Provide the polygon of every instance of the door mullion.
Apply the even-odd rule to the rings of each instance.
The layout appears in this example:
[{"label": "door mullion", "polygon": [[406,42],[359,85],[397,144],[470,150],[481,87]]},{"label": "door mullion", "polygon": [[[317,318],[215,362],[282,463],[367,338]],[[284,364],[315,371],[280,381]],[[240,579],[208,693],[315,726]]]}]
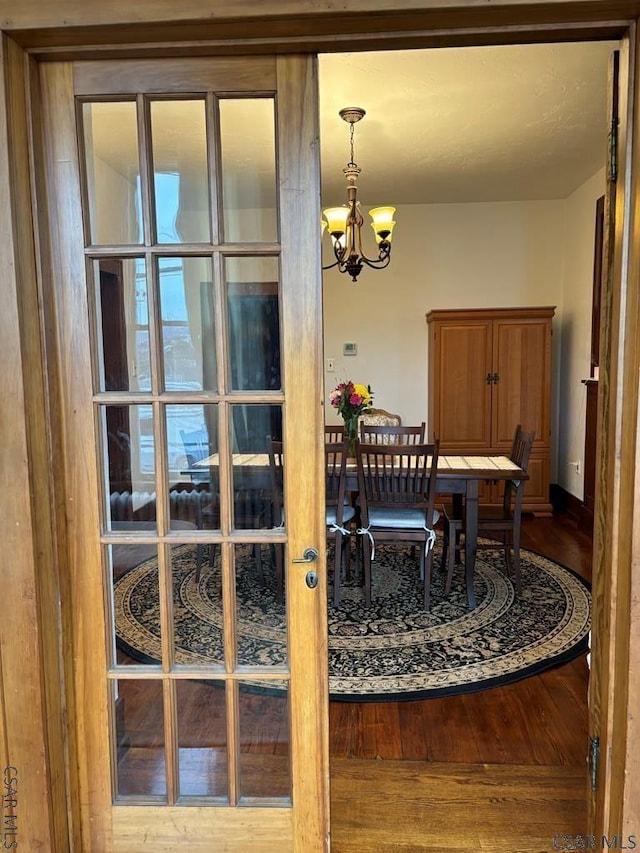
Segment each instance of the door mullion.
[{"label": "door mullion", "polygon": [[219,154],[220,150],[219,137],[219,116],[217,108],[217,101],[213,93],[209,92],[206,97],[205,109],[207,130],[207,154],[210,203],[210,217],[212,241],[212,245],[219,245],[222,240],[220,223],[221,197],[222,190],[217,176],[222,173],[219,168]]},{"label": "door mullion", "polygon": [[[232,500],[231,419],[231,411],[228,402],[221,400],[218,404],[218,433],[217,437],[220,462],[219,480],[220,496],[220,522],[222,535],[228,536],[232,526]],[[220,253],[216,252],[213,257],[213,295],[218,394],[223,395],[228,394],[228,337],[224,293],[225,289],[224,260]]]},{"label": "door mullion", "polygon": [[149,330],[149,347],[151,378],[151,391],[154,396],[159,395],[164,386],[164,373],[161,355],[160,310],[158,294],[159,290],[159,278],[156,259],[152,251],[146,251],[145,256],[145,265]]},{"label": "door mullion", "polygon": [[169,805],[174,805],[179,797],[179,765],[177,719],[177,709],[175,680],[165,675],[163,679],[164,732],[165,742],[167,801]]},{"label": "door mullion", "polygon": [[239,724],[239,682],[234,679],[229,679],[226,684],[228,761],[228,790],[230,806],[237,806],[240,796],[240,747]]},{"label": "door mullion", "polygon": [[139,151],[140,185],[142,214],[143,220],[143,239],[145,247],[154,244],[153,236],[156,232],[153,177],[153,169],[151,148],[150,113],[148,101],[142,94],[137,95],[137,112]]}]

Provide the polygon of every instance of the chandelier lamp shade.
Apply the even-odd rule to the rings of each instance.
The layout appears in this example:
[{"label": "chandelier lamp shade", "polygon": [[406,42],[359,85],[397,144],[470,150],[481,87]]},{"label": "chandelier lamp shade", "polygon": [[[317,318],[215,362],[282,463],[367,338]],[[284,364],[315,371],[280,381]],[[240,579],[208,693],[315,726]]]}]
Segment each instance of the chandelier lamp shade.
[{"label": "chandelier lamp shade", "polygon": [[354,162],[354,127],[365,115],[365,110],[359,107],[352,107],[340,110],[339,116],[350,125],[350,160],[343,171],[347,179],[347,204],[323,210],[322,231],[326,228],[331,240],[336,261],[322,268],[327,270],[337,266],[339,271],[348,274],[355,281],[365,265],[374,269],[382,269],[388,266],[390,262],[392,231],[395,225],[394,217],[395,207],[380,207],[369,210],[379,256],[375,258],[367,257],[362,248],[362,238],[361,231],[364,220],[357,197],[357,179],[362,169]]}]

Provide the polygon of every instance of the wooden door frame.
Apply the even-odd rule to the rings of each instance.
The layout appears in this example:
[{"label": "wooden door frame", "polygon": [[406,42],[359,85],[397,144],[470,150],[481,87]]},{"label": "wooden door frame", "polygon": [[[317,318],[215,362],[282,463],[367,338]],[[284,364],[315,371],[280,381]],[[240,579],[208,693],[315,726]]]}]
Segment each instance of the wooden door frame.
[{"label": "wooden door frame", "polygon": [[640,510],[634,496],[640,494],[638,412],[640,246],[635,239],[640,146],[632,115],[638,112],[636,19],[640,14],[640,0],[540,0],[535,4],[514,0],[491,5],[481,0],[406,0],[401,11],[388,11],[386,0],[346,0],[336,15],[329,1],[315,5],[313,15],[304,0],[271,3],[267,15],[259,0],[212,2],[217,17],[202,23],[200,0],[150,0],[135,5],[123,0],[95,4],[61,0],[53,7],[44,0],[18,5],[0,0],[2,79],[0,90],[0,363],[0,399],[6,401],[0,427],[2,445],[0,534],[5,554],[12,554],[4,574],[7,595],[1,628],[0,748],[4,765],[18,768],[17,822],[25,848],[40,843],[44,849],[79,849],[72,717],[74,706],[65,645],[69,627],[59,601],[65,601],[65,516],[71,496],[60,493],[60,423],[58,401],[65,385],[57,374],[55,318],[48,281],[46,212],[40,178],[37,66],[39,60],[74,57],[203,53],[346,50],[536,42],[598,38],[621,38],[628,72],[622,75],[619,171],[609,297],[602,333],[608,364],[601,367],[597,496],[594,559],[596,583],[605,604],[595,626],[594,665],[599,677],[592,680],[591,704],[601,722],[601,779],[592,811],[594,835],[636,833],[640,824],[640,781],[636,757],[640,752],[640,614]]}]

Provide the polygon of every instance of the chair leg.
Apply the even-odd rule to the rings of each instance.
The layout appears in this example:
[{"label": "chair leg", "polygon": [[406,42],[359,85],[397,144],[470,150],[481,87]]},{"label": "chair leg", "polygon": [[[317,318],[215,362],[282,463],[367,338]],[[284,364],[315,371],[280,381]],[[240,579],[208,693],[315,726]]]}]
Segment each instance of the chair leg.
[{"label": "chair leg", "polygon": [[206,547],[209,549],[209,565],[213,568],[215,564],[216,545],[212,544],[207,546],[198,544],[196,554],[197,563],[196,576],[195,575],[196,582],[199,582],[201,576],[202,560]]},{"label": "chair leg", "polygon": [[355,581],[358,582],[360,577],[361,567],[363,563],[362,548],[362,536],[356,535],[355,540]]},{"label": "chair leg", "polygon": [[368,608],[371,604],[371,545],[368,537],[361,535],[362,543],[363,560],[364,572],[365,604]]},{"label": "chair leg", "polygon": [[443,542],[441,562],[441,571],[446,571],[448,564],[447,556],[448,557],[449,542],[449,538],[448,525],[445,523],[443,527]]},{"label": "chair leg", "polygon": [[342,549],[343,541],[342,543],[343,536],[337,531],[335,535],[334,552],[334,606],[338,608],[340,601],[340,589],[343,558]]},{"label": "chair leg", "polygon": [[260,581],[264,586],[264,576],[262,560],[262,551],[260,543],[255,543],[253,547],[253,552]]},{"label": "chair leg", "polygon": [[274,544],[275,552],[276,574],[276,594],[277,602],[281,604],[284,602],[284,545],[280,543]]},{"label": "chair leg", "polygon": [[520,532],[519,525],[515,525],[513,533],[513,565],[516,589],[519,596],[521,593],[521,584],[520,561]]},{"label": "chair leg", "polygon": [[430,548],[425,557],[424,549],[422,550],[421,561],[423,563],[424,581],[424,608],[428,613],[430,605],[430,592],[433,557],[433,549]]},{"label": "chair leg", "polygon": [[196,570],[195,579],[196,583],[199,583],[201,575],[203,546],[201,544],[197,544],[196,549]]},{"label": "chair leg", "polygon": [[342,558],[344,565],[345,575],[345,579],[350,580],[352,576],[351,565],[351,528],[349,528],[350,532],[348,536],[342,536],[341,548],[342,554]]}]

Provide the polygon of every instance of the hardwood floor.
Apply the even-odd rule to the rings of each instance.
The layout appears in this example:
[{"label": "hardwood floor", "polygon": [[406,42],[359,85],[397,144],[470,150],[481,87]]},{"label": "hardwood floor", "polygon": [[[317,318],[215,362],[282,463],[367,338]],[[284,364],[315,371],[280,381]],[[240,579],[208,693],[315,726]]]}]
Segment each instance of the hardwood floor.
[{"label": "hardwood floor", "polygon": [[559,849],[585,849],[569,846],[560,836],[586,836],[584,769],[575,768],[454,764],[336,759],[332,772],[331,819],[332,853],[468,853],[475,851],[495,853],[551,853]]},{"label": "hardwood floor", "polygon": [[[563,834],[574,838],[587,835],[587,764],[588,720],[587,699],[588,671],[585,657],[515,684],[463,696],[404,703],[330,703],[330,721],[332,852],[337,853],[458,853],[474,850],[501,853],[545,853],[564,848]],[[590,580],[592,539],[566,514],[547,519],[526,518],[523,527],[523,545],[566,565]]]}]

